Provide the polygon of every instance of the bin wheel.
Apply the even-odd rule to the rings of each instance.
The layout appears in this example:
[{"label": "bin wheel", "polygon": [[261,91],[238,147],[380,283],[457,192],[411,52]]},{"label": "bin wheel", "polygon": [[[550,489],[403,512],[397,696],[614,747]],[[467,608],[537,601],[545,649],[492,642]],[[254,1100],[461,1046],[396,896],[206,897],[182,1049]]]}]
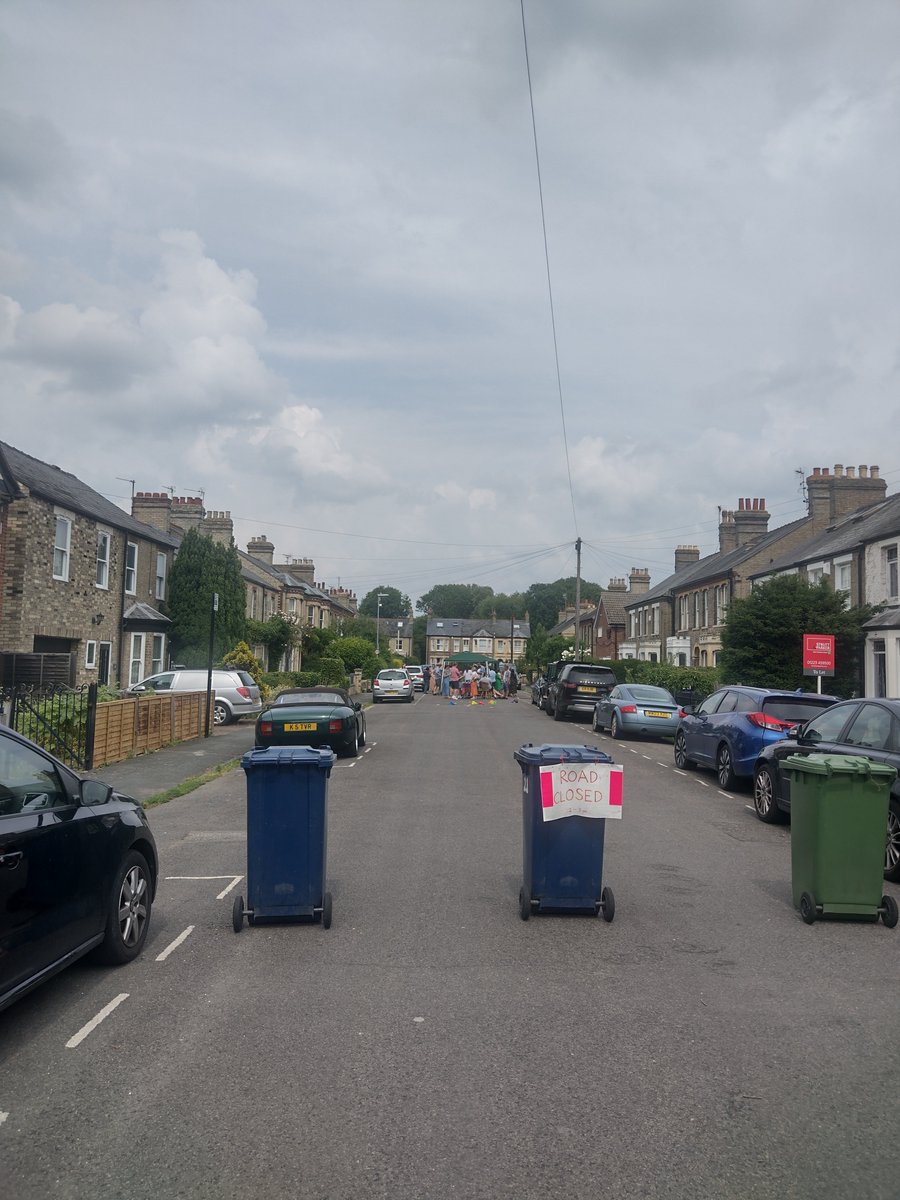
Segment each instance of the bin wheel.
[{"label": "bin wheel", "polygon": [[238,933],[242,930],[244,917],[244,902],[242,897],[239,896],[234,899],[232,911],[232,919],[234,932]]},{"label": "bin wheel", "polygon": [[326,930],[330,928],[332,921],[332,893],[325,891],[323,898],[321,917],[322,926]]},{"label": "bin wheel", "polygon": [[519,915],[523,921],[528,921],[531,914],[531,905],[530,898],[526,897],[524,886],[519,893]]},{"label": "bin wheel", "polygon": [[606,922],[612,922],[615,914],[615,899],[611,888],[607,887],[603,887],[601,891],[600,902],[600,912]]},{"label": "bin wheel", "polygon": [[894,928],[898,923],[898,917],[900,917],[900,909],[897,902],[892,895],[882,895],[880,913],[883,924],[889,928]]},{"label": "bin wheel", "polygon": [[805,892],[801,895],[799,904],[800,914],[805,923],[811,925],[816,921],[818,913],[816,903],[814,898],[809,892]]}]

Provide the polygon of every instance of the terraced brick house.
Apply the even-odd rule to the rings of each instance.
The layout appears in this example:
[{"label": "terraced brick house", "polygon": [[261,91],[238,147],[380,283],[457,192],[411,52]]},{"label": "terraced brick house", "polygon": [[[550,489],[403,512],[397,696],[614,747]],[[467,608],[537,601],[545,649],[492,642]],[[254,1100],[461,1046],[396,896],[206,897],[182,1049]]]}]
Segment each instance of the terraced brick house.
[{"label": "terraced brick house", "polygon": [[530,624],[527,613],[523,619],[472,618],[466,619],[439,617],[429,617],[426,628],[426,661],[430,664],[439,663],[460,653],[482,655],[487,659],[495,659],[509,662],[511,655],[516,662],[524,656],[530,636]]}]

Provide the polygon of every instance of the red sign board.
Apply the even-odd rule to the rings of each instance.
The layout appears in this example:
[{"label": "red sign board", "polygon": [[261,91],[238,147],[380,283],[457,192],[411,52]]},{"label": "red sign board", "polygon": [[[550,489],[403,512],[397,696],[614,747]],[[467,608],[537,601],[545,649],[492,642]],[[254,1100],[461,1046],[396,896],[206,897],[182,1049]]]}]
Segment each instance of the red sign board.
[{"label": "red sign board", "polygon": [[804,674],[818,676],[833,676],[835,672],[835,639],[833,635],[803,634],[803,666]]}]

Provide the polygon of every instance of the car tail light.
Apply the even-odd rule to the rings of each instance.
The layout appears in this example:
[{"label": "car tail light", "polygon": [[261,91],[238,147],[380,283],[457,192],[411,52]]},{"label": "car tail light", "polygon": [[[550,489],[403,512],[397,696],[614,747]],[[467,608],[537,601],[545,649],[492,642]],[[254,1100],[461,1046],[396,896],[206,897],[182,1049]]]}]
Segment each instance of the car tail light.
[{"label": "car tail light", "polygon": [[329,732],[340,732],[342,728],[342,721],[339,719],[334,719],[329,721]]},{"label": "car tail light", "polygon": [[678,710],[677,716],[681,719],[685,718],[688,714],[680,707]]},{"label": "car tail light", "polygon": [[373,684],[373,689],[377,689],[380,688],[380,680],[376,679]]},{"label": "car tail light", "polygon": [[766,714],[760,711],[748,714],[748,720],[754,725],[763,729],[780,732],[789,729],[792,723]]},{"label": "car tail light", "polygon": [[249,689],[245,686],[239,686],[236,690],[241,696],[248,700],[251,698]]},{"label": "car tail light", "polygon": [[262,736],[271,736],[273,729],[273,725],[271,721],[264,721],[259,723],[259,731]]},{"label": "car tail light", "polygon": [[619,711],[622,713],[631,714],[635,714],[637,711],[637,707],[634,705],[621,705]]}]

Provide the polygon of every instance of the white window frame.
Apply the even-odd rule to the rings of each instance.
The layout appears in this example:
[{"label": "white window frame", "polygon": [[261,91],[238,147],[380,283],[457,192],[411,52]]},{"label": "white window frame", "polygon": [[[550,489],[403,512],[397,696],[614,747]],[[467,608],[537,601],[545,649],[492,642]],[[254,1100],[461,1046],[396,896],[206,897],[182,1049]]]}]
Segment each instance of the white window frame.
[{"label": "white window frame", "polygon": [[156,559],[155,594],[155,598],[159,600],[164,600],[165,596],[167,575],[167,558],[165,552],[157,552]]},{"label": "white window frame", "polygon": [[84,666],[86,670],[96,670],[98,660],[97,655],[98,643],[94,640],[88,640],[85,644],[85,651]]},{"label": "white window frame", "polygon": [[151,655],[150,674],[155,675],[161,673],[165,668],[165,634],[153,634],[151,637]]},{"label": "white window frame", "polygon": [[[55,522],[53,556],[53,580],[69,582],[69,570],[71,555],[71,541],[73,521],[71,516],[59,510],[54,509]],[[59,568],[57,564],[57,555],[61,556]],[[64,538],[60,537],[60,532],[64,532]]]},{"label": "white window frame", "polygon": [[131,634],[129,668],[129,686],[139,682],[144,676],[145,634],[136,632]]},{"label": "white window frame", "polygon": [[814,563],[809,563],[806,567],[806,577],[809,584],[814,585],[820,582],[829,572],[827,563],[821,561]]},{"label": "white window frame", "polygon": [[[848,605],[852,587],[852,556],[846,556],[839,559],[835,559],[832,564],[832,574],[835,590],[844,593]],[[846,571],[846,587],[841,581],[844,571]]]},{"label": "white window frame", "polygon": [[96,570],[95,585],[99,590],[109,590],[110,561],[111,557],[111,533],[107,530],[98,527],[96,534]]},{"label": "white window frame", "polygon": [[137,591],[138,565],[139,548],[137,543],[126,541],[126,548],[124,578],[124,590],[126,595],[136,595]]},{"label": "white window frame", "polygon": [[885,586],[888,601],[897,600],[900,595],[900,563],[898,563],[898,548],[897,544],[887,546],[883,549],[885,572]]}]

